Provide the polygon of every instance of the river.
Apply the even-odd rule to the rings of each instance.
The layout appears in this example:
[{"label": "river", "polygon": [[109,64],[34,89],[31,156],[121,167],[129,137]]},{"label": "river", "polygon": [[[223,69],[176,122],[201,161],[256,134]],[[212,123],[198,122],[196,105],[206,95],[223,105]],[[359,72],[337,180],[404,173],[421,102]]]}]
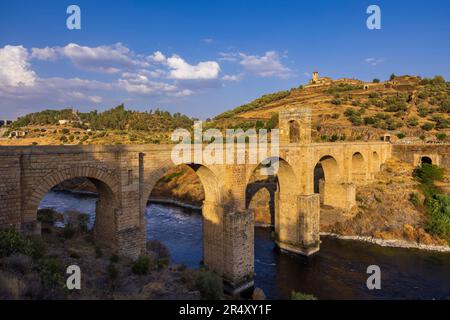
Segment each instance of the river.
[{"label": "river", "polygon": [[[381,247],[373,244],[351,240],[340,240],[322,236],[321,250],[316,256],[305,258],[280,252],[276,249],[272,240],[270,230],[266,228],[255,228],[255,286],[262,288],[268,299],[289,299],[293,290],[315,295],[318,299],[450,299],[450,254],[412,249]],[[198,268],[202,257],[202,219],[200,213],[174,206],[158,204],[149,204],[146,209],[148,239],[159,240],[167,246],[171,253],[171,262],[183,265],[193,268]],[[52,208],[59,212],[77,211],[89,214],[91,228],[95,219],[95,208],[96,196],[53,191],[48,193],[40,204],[40,208]],[[366,282],[368,275],[365,271],[369,265],[378,265],[381,270],[381,290],[367,290]]]}]

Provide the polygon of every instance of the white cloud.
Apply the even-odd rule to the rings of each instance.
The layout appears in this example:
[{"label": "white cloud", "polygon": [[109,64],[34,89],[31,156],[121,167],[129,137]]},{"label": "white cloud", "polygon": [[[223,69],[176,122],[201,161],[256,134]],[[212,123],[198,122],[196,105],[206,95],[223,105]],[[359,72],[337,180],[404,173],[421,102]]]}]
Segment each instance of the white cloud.
[{"label": "white cloud", "polygon": [[264,77],[270,77],[274,76],[283,78],[289,76],[291,72],[289,68],[283,65],[281,61],[278,53],[274,51],[267,51],[264,56],[247,55],[240,52],[241,59],[239,63],[247,70],[259,76]]},{"label": "white cloud", "polygon": [[0,86],[11,86],[15,87],[22,86],[34,86],[36,79],[36,74],[30,67],[30,63],[28,62],[29,56],[28,50],[22,46],[15,46],[7,45],[0,49]]},{"label": "white cloud", "polygon": [[111,73],[119,72],[122,68],[145,67],[149,66],[147,62],[143,61],[142,57],[135,55],[131,50],[119,43],[117,43],[111,46],[104,46],[93,47],[81,46],[77,44],[71,43],[59,50],[64,56],[68,58],[78,67],[90,70]]},{"label": "white cloud", "polygon": [[86,101],[97,104],[99,104],[104,100],[99,96],[89,96],[81,92],[75,91],[71,92],[67,92],[66,95],[67,97],[72,98],[75,100],[82,101]]},{"label": "white cloud", "polygon": [[63,47],[32,48],[31,58],[42,60],[54,60],[60,57],[68,58],[76,67],[86,70],[107,73],[117,73],[124,69],[141,68],[149,67],[149,64],[144,57],[136,54],[128,48],[119,43],[112,45],[105,45],[94,47],[82,46],[75,43],[70,43]]},{"label": "white cloud", "polygon": [[385,61],[384,60],[383,58],[374,58],[370,57],[365,59],[365,62],[373,66],[375,66]]},{"label": "white cloud", "polygon": [[32,48],[31,51],[31,59],[44,60],[48,60],[52,61],[57,59],[58,55],[58,50],[54,48],[48,47],[44,47],[46,48]]},{"label": "white cloud", "polygon": [[[280,55],[275,51],[267,51],[264,55],[260,56],[254,55],[248,55],[244,53],[220,53],[222,61],[235,62],[240,64],[246,70],[250,73],[254,74],[261,77],[275,77],[286,78],[290,76],[292,72],[289,68],[283,65]],[[285,54],[282,56],[285,57]]]},{"label": "white cloud", "polygon": [[155,94],[170,93],[174,93],[179,91],[178,87],[174,85],[162,82],[157,82],[149,80],[148,77],[142,74],[126,74],[125,77],[118,80],[118,87],[123,89],[130,93],[134,93],[146,95]]},{"label": "white cloud", "polygon": [[243,75],[242,74],[239,74],[235,75],[225,75],[221,78],[223,79],[221,80],[228,81],[236,82],[241,80]]},{"label": "white cloud", "polygon": [[199,79],[204,80],[213,79],[217,79],[220,71],[220,67],[218,63],[214,61],[201,62],[196,65],[191,65],[186,62],[182,58],[177,55],[173,55],[173,56],[167,59],[167,65],[171,70],[169,76],[169,78],[181,80],[197,80]]},{"label": "white cloud", "polygon": [[210,38],[206,38],[202,39],[203,42],[207,44],[210,44],[214,42],[214,39]]},{"label": "white cloud", "polygon": [[155,62],[159,62],[160,63],[165,62],[166,58],[160,51],[158,51],[154,52],[149,58],[151,58],[149,59]]},{"label": "white cloud", "polygon": [[[27,49],[22,46],[14,46],[8,45],[0,49],[0,109],[6,114],[16,115],[51,107],[59,107],[71,105],[86,106],[102,104],[109,104],[114,100],[129,101],[151,97],[166,97],[181,98],[190,96],[208,88],[218,88],[223,81],[237,81],[241,78],[242,74],[219,76],[221,71],[220,65],[215,61],[202,61],[195,65],[191,65],[178,55],[167,57],[159,50],[150,55],[137,54],[128,48],[119,43],[112,45],[103,45],[91,47],[71,43],[64,46],[59,46]],[[100,81],[93,78],[83,79],[76,77],[62,78],[57,72],[63,69],[67,58],[78,69],[107,73]],[[33,69],[30,63],[36,60],[48,61],[58,67],[51,69],[57,71],[54,76],[44,78],[39,76]],[[189,80],[204,80],[202,81],[187,81]]]}]

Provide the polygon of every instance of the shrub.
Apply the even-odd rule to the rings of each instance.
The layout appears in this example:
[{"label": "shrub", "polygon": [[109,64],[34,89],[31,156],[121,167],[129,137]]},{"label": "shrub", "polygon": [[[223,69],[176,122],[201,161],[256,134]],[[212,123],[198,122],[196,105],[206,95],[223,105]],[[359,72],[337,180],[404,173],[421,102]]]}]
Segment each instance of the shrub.
[{"label": "shrub", "polygon": [[433,129],[434,128],[434,124],[429,122],[428,122],[424,124],[423,124],[421,128],[426,131],[429,131]]},{"label": "shrub", "polygon": [[380,79],[376,78],[375,78],[371,81],[374,83],[380,83]]},{"label": "shrub", "polygon": [[103,253],[100,247],[96,246],[95,248],[95,252],[96,258],[101,258],[103,255]]},{"label": "shrub", "polygon": [[450,196],[443,194],[439,194],[440,190],[434,185],[434,180],[442,180],[444,176],[444,169],[437,166],[428,164],[423,164],[422,166],[415,169],[413,173],[414,177],[421,183],[421,188],[425,195],[425,207],[428,214],[428,220],[426,226],[426,231],[444,238],[449,239],[450,237]]},{"label": "shrub", "polygon": [[413,118],[409,118],[407,121],[408,126],[415,127],[419,124],[418,121],[419,120],[415,117],[411,117]]},{"label": "shrub", "polygon": [[32,270],[32,261],[30,257],[20,253],[15,253],[17,254],[13,254],[8,257],[3,258],[2,265],[17,272],[19,272],[23,274],[27,274],[31,272]]},{"label": "shrub", "polygon": [[448,238],[450,235],[450,198],[448,195],[440,194],[435,194],[433,197],[426,200],[426,207],[429,214],[429,220],[427,223],[426,230],[431,233],[439,236]]},{"label": "shrub", "polygon": [[331,117],[333,119],[339,119],[340,118],[340,114],[338,113],[333,113]]},{"label": "shrub", "polygon": [[134,263],[132,267],[132,272],[135,274],[139,275],[143,275],[148,273],[151,260],[150,260],[149,256],[145,255],[141,255]]},{"label": "shrub", "polygon": [[61,133],[65,135],[69,133],[71,131],[69,129],[65,128],[64,127],[61,131]]},{"label": "shrub", "polygon": [[88,230],[89,215],[85,214],[82,214],[78,215],[78,229],[82,232],[87,232]]},{"label": "shrub", "polygon": [[271,130],[277,127],[278,125],[279,120],[279,116],[278,113],[276,113],[272,115],[270,119],[266,122],[265,127],[266,125],[266,129]]},{"label": "shrub", "polygon": [[43,209],[39,209],[37,213],[37,220],[43,224],[53,226],[55,222],[55,213],[52,209],[48,209],[47,208]]},{"label": "shrub", "polygon": [[62,234],[63,238],[68,239],[72,239],[76,232],[76,230],[71,223],[67,223],[62,230]]},{"label": "shrub", "polygon": [[117,254],[113,254],[112,256],[111,254],[110,261],[112,263],[118,263],[119,261],[120,260],[118,255]]},{"label": "shrub", "polygon": [[42,284],[45,288],[50,289],[64,289],[64,269],[62,263],[58,260],[52,258],[50,259],[45,259],[41,260],[39,264],[38,269]]},{"label": "shrub", "polygon": [[429,186],[436,180],[442,180],[444,176],[444,169],[439,167],[435,165],[425,163],[418,167],[413,171],[413,175],[419,182],[428,186]]},{"label": "shrub", "polygon": [[169,258],[165,257],[167,258],[164,258],[158,259],[157,264],[158,269],[162,269],[168,266],[169,264]]},{"label": "shrub", "polygon": [[110,282],[116,282],[114,281],[118,278],[119,272],[116,266],[112,263],[110,263],[107,268],[107,272],[110,280],[112,281]]},{"label": "shrub", "polygon": [[406,136],[403,132],[399,132],[398,134],[397,132],[397,137],[400,139],[402,139],[406,137]]},{"label": "shrub", "polygon": [[31,257],[36,260],[40,259],[44,257],[47,251],[47,247],[45,241],[39,236],[35,236],[29,239],[31,247]]},{"label": "shrub", "polygon": [[222,280],[219,276],[214,273],[210,271],[205,270],[201,270],[196,279],[196,283],[195,285],[198,291],[199,290],[202,297],[209,300],[220,300],[223,296],[223,285]]},{"label": "shrub", "polygon": [[146,245],[147,249],[148,250],[152,252],[156,255],[157,259],[168,258],[170,258],[170,252],[166,246],[162,243],[160,241],[154,240],[149,240]]},{"label": "shrub", "polygon": [[330,102],[335,105],[341,105],[342,103],[341,99],[332,99]]},{"label": "shrub", "polygon": [[314,295],[301,293],[301,292],[292,291],[291,294],[291,299],[294,300],[318,300]]},{"label": "shrub", "polygon": [[445,140],[447,137],[448,136],[444,133],[437,133],[436,136],[437,139],[441,141]]},{"label": "shrub", "polygon": [[418,194],[414,192],[415,193],[410,193],[409,198],[410,202],[416,207],[418,207],[420,204],[420,200]]},{"label": "shrub", "polygon": [[0,257],[10,256],[11,254],[20,253],[31,256],[33,252],[32,245],[30,241],[22,237],[18,230],[11,228],[7,228],[9,229],[0,230]]}]

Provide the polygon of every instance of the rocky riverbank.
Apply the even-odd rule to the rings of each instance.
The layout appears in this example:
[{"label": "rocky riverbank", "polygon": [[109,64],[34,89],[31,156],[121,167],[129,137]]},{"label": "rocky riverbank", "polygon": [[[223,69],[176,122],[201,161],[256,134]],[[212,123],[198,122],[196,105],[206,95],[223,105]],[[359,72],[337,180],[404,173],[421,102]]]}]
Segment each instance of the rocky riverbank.
[{"label": "rocky riverbank", "polygon": [[[147,242],[147,251],[136,260],[117,256],[115,252],[96,245],[91,232],[87,230],[83,217],[69,222],[62,228],[53,227],[53,212],[43,209],[40,213],[40,219],[43,224],[42,238],[25,238],[14,230],[0,230],[0,299],[186,299],[223,298],[222,280],[217,276],[203,269],[197,270],[189,269],[182,265],[171,264],[169,251],[160,243],[156,241]],[[78,265],[81,271],[81,290],[68,290],[66,286],[66,268],[71,265]]]},{"label": "rocky riverbank", "polygon": [[427,245],[417,242],[408,241],[404,240],[398,240],[394,239],[390,240],[386,240],[378,238],[361,236],[357,236],[341,235],[333,233],[321,232],[321,236],[326,236],[339,239],[346,240],[362,241],[378,245],[384,247],[394,247],[401,248],[416,249],[432,251],[443,252],[450,252],[450,246]]}]

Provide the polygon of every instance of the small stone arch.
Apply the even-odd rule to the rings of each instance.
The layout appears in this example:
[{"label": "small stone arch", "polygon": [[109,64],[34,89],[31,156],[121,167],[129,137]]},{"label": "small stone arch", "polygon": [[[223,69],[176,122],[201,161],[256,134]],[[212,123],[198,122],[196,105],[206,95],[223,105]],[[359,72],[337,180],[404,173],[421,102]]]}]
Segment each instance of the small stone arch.
[{"label": "small stone arch", "polygon": [[[252,173],[262,167],[267,167],[267,162],[273,165],[276,169],[272,176],[276,176],[276,190],[274,198],[274,214],[273,223],[278,240],[286,238],[291,234],[297,232],[297,226],[286,222],[295,217],[297,213],[296,208],[296,200],[295,200],[300,193],[300,185],[297,176],[289,163],[281,157],[271,157],[263,161],[252,170]],[[246,189],[248,187],[251,176],[251,174],[246,183]],[[247,198],[248,194],[246,194],[246,203],[248,203],[252,200]]]},{"label": "small stone arch", "polygon": [[420,159],[420,163],[421,165],[425,164],[429,164],[429,165],[433,164],[433,162],[431,158],[427,156],[422,156]]},{"label": "small stone arch", "polygon": [[375,173],[379,172],[381,167],[381,160],[379,155],[378,152],[374,151],[372,153],[372,172]]},{"label": "small stone arch", "polygon": [[352,180],[353,182],[358,184],[363,183],[366,179],[366,162],[363,156],[360,152],[355,152],[352,156]]},{"label": "small stone arch", "polygon": [[296,143],[300,142],[300,126],[297,120],[291,120],[288,122],[289,130],[289,143]]},{"label": "small stone arch", "polygon": [[320,200],[322,204],[334,206],[335,202],[333,194],[336,194],[336,189],[339,188],[339,182],[341,178],[340,169],[338,163],[334,157],[330,155],[325,155],[320,158],[315,165],[313,174],[314,178],[314,193],[320,193]]},{"label": "small stone arch", "polygon": [[265,184],[251,183],[247,186],[246,193],[246,208],[252,211],[254,218],[255,224],[262,225],[266,225],[273,226],[275,222],[275,194],[277,190],[277,185],[275,180],[272,184]]}]

